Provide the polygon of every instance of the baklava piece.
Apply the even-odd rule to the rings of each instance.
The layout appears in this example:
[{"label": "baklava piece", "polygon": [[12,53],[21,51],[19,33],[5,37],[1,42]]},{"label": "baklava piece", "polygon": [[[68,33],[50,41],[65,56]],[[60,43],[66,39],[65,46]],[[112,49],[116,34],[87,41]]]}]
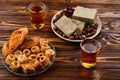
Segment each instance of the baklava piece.
[{"label": "baklava piece", "polygon": [[5,61],[7,65],[11,65],[9,64],[11,63],[16,60],[15,59],[15,58],[13,54],[9,54],[6,58]]},{"label": "baklava piece", "polygon": [[19,61],[14,61],[10,64],[10,68],[14,71],[16,72],[20,69],[20,65]]}]

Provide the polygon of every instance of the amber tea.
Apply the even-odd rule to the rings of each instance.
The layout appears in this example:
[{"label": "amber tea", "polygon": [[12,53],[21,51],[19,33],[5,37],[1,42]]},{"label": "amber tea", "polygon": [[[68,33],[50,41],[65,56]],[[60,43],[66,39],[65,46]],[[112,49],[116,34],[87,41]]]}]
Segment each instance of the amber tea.
[{"label": "amber tea", "polygon": [[82,41],[80,45],[82,50],[81,55],[80,61],[82,66],[86,68],[90,68],[95,66],[96,65],[97,57],[96,57],[100,49],[100,43],[97,41],[93,39],[86,39],[88,40],[84,40],[83,43]]},{"label": "amber tea", "polygon": [[44,20],[46,16],[47,12],[47,8],[45,4],[40,2],[38,3],[31,3],[28,7],[28,11],[30,16],[31,26],[36,29],[40,29],[44,27],[45,23],[44,25]]}]

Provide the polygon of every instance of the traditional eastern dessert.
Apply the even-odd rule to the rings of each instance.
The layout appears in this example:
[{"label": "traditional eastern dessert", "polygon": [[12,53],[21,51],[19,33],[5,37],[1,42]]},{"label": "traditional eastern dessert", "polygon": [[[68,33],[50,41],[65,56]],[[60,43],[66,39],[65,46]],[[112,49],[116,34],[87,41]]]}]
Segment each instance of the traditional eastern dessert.
[{"label": "traditional eastern dessert", "polygon": [[[25,74],[32,74],[42,70],[51,65],[53,61],[55,55],[55,51],[53,50],[49,44],[48,40],[44,38],[37,37],[33,37],[29,38],[27,37],[28,31],[28,29],[26,28],[22,28],[24,29],[20,29],[13,32],[10,38],[10,40],[5,42],[2,49],[2,53],[5,59],[5,62],[9,68],[13,71],[18,72],[22,71]],[[11,43],[14,42],[13,44]],[[18,37],[18,41],[17,39]],[[15,38],[15,42],[14,40]]]},{"label": "traditional eastern dessert", "polygon": [[95,21],[97,17],[97,10],[95,9],[87,8],[79,6],[78,5],[75,9],[75,11],[74,11],[72,16],[74,17],[72,18],[82,21],[87,22],[96,23],[96,21]]},{"label": "traditional eastern dessert", "polygon": [[10,68],[14,71],[16,72],[17,71],[20,69],[20,62],[18,61],[14,61],[10,64]]},{"label": "traditional eastern dessert", "polygon": [[34,46],[31,48],[31,52],[34,53],[39,53],[40,52],[40,48],[38,46]]},{"label": "traditional eastern dessert", "polygon": [[28,29],[27,28],[23,28],[18,30],[17,30],[12,33],[10,37],[9,44],[9,48],[12,52],[13,51],[21,44],[22,44],[28,33]]},{"label": "traditional eastern dessert", "polygon": [[14,52],[10,50],[9,47],[9,41],[6,41],[3,46],[2,51],[4,57],[7,57],[8,55],[13,53]]},{"label": "traditional eastern dessert", "polygon": [[72,40],[82,40],[92,36],[95,35],[95,34],[97,30],[98,25],[97,20],[97,10],[95,9],[87,8],[79,6],[73,8],[71,7],[69,7],[63,10],[58,14],[57,14],[55,19],[53,21],[54,27],[55,25],[54,29],[61,37]]},{"label": "traditional eastern dessert", "polygon": [[45,56],[49,57],[49,59],[52,59],[55,53],[52,49],[49,49],[45,51]]},{"label": "traditional eastern dessert", "polygon": [[50,61],[49,57],[45,56],[41,56],[39,60],[41,64],[46,66],[51,65],[51,59]]},{"label": "traditional eastern dessert", "polygon": [[71,19],[66,17],[66,16],[63,15],[55,24],[59,29],[69,37],[77,28],[78,27],[74,24],[73,23]]},{"label": "traditional eastern dessert", "polygon": [[21,52],[23,51],[17,50],[14,52],[14,56],[17,60],[19,56],[20,55],[24,54]]},{"label": "traditional eastern dessert", "polygon": [[14,60],[15,62],[15,58],[13,54],[9,54],[6,58],[5,61],[7,65],[10,65]]},{"label": "traditional eastern dessert", "polygon": [[25,54],[27,58],[31,53],[32,52],[28,49],[24,49],[23,52],[24,56]]}]

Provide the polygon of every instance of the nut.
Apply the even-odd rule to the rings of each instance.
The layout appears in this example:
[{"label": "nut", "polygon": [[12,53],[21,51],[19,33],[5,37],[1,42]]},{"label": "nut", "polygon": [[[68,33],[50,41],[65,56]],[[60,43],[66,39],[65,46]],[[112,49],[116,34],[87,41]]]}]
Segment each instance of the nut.
[{"label": "nut", "polygon": [[74,40],[74,36],[70,36],[69,39]]},{"label": "nut", "polygon": [[63,32],[62,37],[66,38],[67,37]]},{"label": "nut", "polygon": [[79,38],[81,40],[83,40],[87,37],[84,35],[80,35]]},{"label": "nut", "polygon": [[79,38],[79,36],[75,36],[75,39],[78,40]]}]

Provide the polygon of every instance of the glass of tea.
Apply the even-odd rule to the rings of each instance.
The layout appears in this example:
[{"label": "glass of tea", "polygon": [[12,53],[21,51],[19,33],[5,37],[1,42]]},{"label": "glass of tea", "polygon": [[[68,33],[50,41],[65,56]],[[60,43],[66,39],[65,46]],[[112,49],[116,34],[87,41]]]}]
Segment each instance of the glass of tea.
[{"label": "glass of tea", "polygon": [[31,26],[35,29],[42,29],[43,28],[45,24],[44,23],[45,18],[47,14],[48,10],[47,6],[43,3],[41,2],[37,2],[29,4],[29,6],[27,8],[27,12],[28,12],[30,16]]},{"label": "glass of tea", "polygon": [[101,43],[94,39],[85,39],[87,40],[83,40],[80,44],[80,48],[81,46],[82,51],[80,55],[80,62],[83,67],[87,68],[91,68],[95,66],[97,61],[97,54],[99,53],[101,45],[99,44]]}]

